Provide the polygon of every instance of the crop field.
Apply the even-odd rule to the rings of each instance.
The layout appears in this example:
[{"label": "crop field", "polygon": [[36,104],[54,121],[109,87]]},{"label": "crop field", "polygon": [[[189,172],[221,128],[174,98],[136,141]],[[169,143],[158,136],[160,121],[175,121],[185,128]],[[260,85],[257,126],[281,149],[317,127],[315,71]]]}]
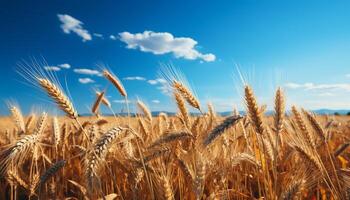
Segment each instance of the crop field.
[{"label": "crop field", "polygon": [[[57,82],[44,74],[31,73],[32,82],[40,87],[66,116],[54,116],[44,112],[23,116],[18,105],[9,104],[10,116],[0,118],[0,199],[186,199],[269,199],[273,200],[302,199],[349,199],[350,173],[348,169],[350,157],[348,151],[350,131],[350,118],[346,116],[318,115],[296,106],[285,108],[285,100],[283,90],[278,88],[275,94],[273,115],[265,115],[266,108],[257,102],[253,89],[248,85],[244,86],[244,99],[246,107],[246,114],[241,115],[234,109],[230,116],[218,116],[213,105],[202,105],[189,87],[178,79],[170,77],[168,82],[172,89],[173,99],[177,106],[178,113],[173,117],[161,112],[158,116],[152,116],[151,111],[142,101],[137,101],[138,112],[137,116],[104,116],[99,111],[102,106],[112,108],[104,90],[96,92],[96,99],[91,108],[92,117],[80,117],[71,101],[65,94]],[[107,69],[102,74],[127,102],[127,92],[117,77]],[[190,106],[201,114],[193,116],[189,110]]]}]

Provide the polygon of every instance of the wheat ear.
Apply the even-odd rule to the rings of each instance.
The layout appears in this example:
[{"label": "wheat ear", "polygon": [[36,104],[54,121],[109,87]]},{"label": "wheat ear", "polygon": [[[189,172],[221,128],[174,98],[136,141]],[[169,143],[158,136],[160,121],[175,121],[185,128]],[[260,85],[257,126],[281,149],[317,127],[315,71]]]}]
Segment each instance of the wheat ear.
[{"label": "wheat ear", "polygon": [[196,97],[190,92],[190,90],[181,83],[175,80],[173,82],[173,86],[183,97],[187,102],[189,104],[193,107],[199,110],[201,110],[200,108],[200,104]]},{"label": "wheat ear", "polygon": [[57,117],[53,117],[52,122],[53,131],[54,135],[54,142],[56,146],[59,145],[59,144],[61,140],[61,136],[59,123]]},{"label": "wheat ear", "polygon": [[309,132],[303,119],[301,115],[295,106],[292,106],[292,111],[294,115],[295,120],[297,125],[303,134],[303,135],[306,139],[308,143],[308,144],[315,148],[316,147],[314,138],[311,132]]},{"label": "wheat ear", "polygon": [[315,116],[309,112],[303,109],[304,116],[305,114],[307,118],[312,126],[319,137],[324,142],[326,142],[326,135],[320,123],[317,121]]},{"label": "wheat ear", "polygon": [[45,172],[40,178],[39,187],[40,188],[45,184],[48,179],[54,175],[62,168],[63,168],[66,163],[66,161],[65,160],[61,160],[57,162],[47,170]]},{"label": "wheat ear", "polygon": [[46,124],[47,118],[48,116],[46,112],[43,112],[39,119],[38,120],[36,124],[36,128],[35,128],[33,133],[37,135],[41,135],[44,131]]},{"label": "wheat ear", "polygon": [[26,130],[26,129],[22,113],[21,112],[16,106],[11,106],[10,109],[10,111],[12,115],[12,117],[16,125],[20,132],[25,132]]},{"label": "wheat ear", "polygon": [[177,106],[181,114],[182,118],[185,123],[185,126],[188,128],[190,125],[190,120],[187,108],[186,107],[183,97],[177,92],[175,92],[174,95],[174,97],[176,101]]},{"label": "wheat ear", "polygon": [[148,108],[142,101],[138,100],[137,103],[138,108],[142,111],[143,114],[150,123],[152,120],[152,116],[151,112]]},{"label": "wheat ear", "polygon": [[283,130],[284,119],[285,113],[285,102],[283,92],[281,88],[278,88],[276,92],[275,99],[275,110],[274,123],[276,131],[276,134],[280,134]]},{"label": "wheat ear", "polygon": [[226,118],[222,123],[217,126],[209,133],[208,137],[204,140],[203,144],[206,146],[207,146],[216,138],[220,135],[222,134],[228,129],[238,123],[241,118],[242,120],[242,117],[238,115],[236,116],[231,116]]},{"label": "wheat ear", "polygon": [[104,92],[101,92],[97,97],[93,105],[91,110],[93,114],[97,115],[98,113],[99,108],[102,101],[104,97]]},{"label": "wheat ear", "polygon": [[187,138],[193,139],[193,137],[190,133],[186,132],[173,132],[175,133],[170,133],[162,135],[162,136],[151,144],[148,148],[152,148],[154,147],[162,144],[171,142],[180,140],[189,139]]},{"label": "wheat ear", "polygon": [[86,174],[89,188],[91,189],[92,187],[94,177],[97,176],[97,172],[108,151],[109,146],[117,137],[121,132],[124,129],[120,127],[116,127],[111,129],[104,134],[94,143],[92,148],[87,155],[86,164]]},{"label": "wheat ear", "polygon": [[8,174],[8,177],[10,181],[16,183],[16,185],[18,185],[28,190],[29,188],[28,184],[16,173],[11,170],[9,170],[7,174]]},{"label": "wheat ear", "polygon": [[37,78],[38,81],[42,88],[45,89],[49,96],[54,99],[54,100],[58,106],[60,108],[71,118],[76,119],[78,116],[78,114],[73,105],[67,96],[54,84],[49,80],[44,78]]},{"label": "wheat ear", "polygon": [[164,176],[164,177],[159,178],[161,179],[162,186],[163,184],[163,189],[164,199],[167,200],[173,200],[174,198],[174,196],[170,182],[168,178]]},{"label": "wheat ear", "polygon": [[260,134],[263,134],[265,130],[264,130],[262,118],[262,114],[260,111],[255,97],[253,91],[249,85],[245,86],[245,95],[246,105],[248,109],[248,114],[250,119],[254,126],[256,132]]},{"label": "wheat ear", "polygon": [[26,130],[29,130],[31,126],[35,120],[36,116],[37,115],[33,114],[29,116],[26,122],[25,127]]},{"label": "wheat ear", "polygon": [[[110,102],[106,97],[107,96],[103,96],[102,101],[103,104],[108,107],[111,107],[111,103]],[[101,92],[96,91],[96,97],[99,98],[97,97],[101,95]]]},{"label": "wheat ear", "polygon": [[103,73],[103,74],[107,80],[109,80],[117,89],[121,95],[121,96],[126,97],[127,97],[127,93],[124,87],[119,79],[115,76],[111,74],[108,70],[104,70]]}]

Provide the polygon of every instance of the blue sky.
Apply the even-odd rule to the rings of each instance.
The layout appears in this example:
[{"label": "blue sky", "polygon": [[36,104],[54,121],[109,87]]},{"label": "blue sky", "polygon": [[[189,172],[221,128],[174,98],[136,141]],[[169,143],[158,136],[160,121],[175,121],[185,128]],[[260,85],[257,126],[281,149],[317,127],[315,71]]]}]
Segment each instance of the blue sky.
[{"label": "blue sky", "polygon": [[[52,110],[53,104],[48,101],[43,92],[32,88],[23,83],[23,79],[15,72],[19,61],[44,58],[51,70],[60,70],[55,72],[62,82],[67,81],[68,89],[79,112],[86,114],[94,99],[93,88],[105,89],[107,82],[93,70],[100,70],[96,65],[101,63],[105,64],[122,80],[131,100],[139,98],[146,102],[152,110],[165,110],[174,111],[170,97],[163,93],[161,81],[156,81],[161,64],[171,64],[182,70],[204,106],[210,100],[219,111],[231,110],[234,105],[240,109],[244,107],[242,100],[242,84],[237,73],[236,66],[238,66],[245,78],[254,88],[261,104],[267,104],[271,109],[274,89],[278,86],[282,86],[286,93],[288,105],[295,104],[310,109],[326,108],[337,109],[348,109],[350,105],[350,22],[350,2],[346,1],[255,1],[248,0],[234,1],[69,1],[4,1],[0,9],[0,20],[2,27],[0,33],[0,97],[3,102],[14,98],[26,113],[34,107]],[[120,110],[122,106],[119,102],[122,98],[109,86],[107,95],[113,103],[114,110]],[[6,106],[2,106],[0,113],[7,113]]]}]

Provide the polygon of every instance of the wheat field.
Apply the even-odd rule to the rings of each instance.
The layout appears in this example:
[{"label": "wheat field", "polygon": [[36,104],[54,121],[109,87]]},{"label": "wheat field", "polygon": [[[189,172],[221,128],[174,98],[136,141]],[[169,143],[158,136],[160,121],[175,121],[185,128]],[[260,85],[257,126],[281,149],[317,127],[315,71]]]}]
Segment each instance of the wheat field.
[{"label": "wheat field", "polygon": [[[343,116],[318,116],[297,106],[286,108],[283,89],[277,88],[274,103],[274,113],[271,117],[264,114],[266,108],[257,102],[253,89],[248,85],[244,86],[244,99],[246,107],[246,114],[241,115],[234,109],[229,117],[220,116],[216,114],[214,105],[202,105],[188,86],[178,79],[172,78],[168,80],[173,92],[173,100],[176,104],[178,112],[174,117],[164,113],[154,116],[146,105],[141,101],[136,102],[139,112],[137,116],[105,116],[99,112],[101,106],[112,108],[104,91],[98,91],[91,107],[92,117],[80,117],[74,106],[57,82],[42,74],[31,74],[35,84],[40,87],[66,116],[53,116],[45,112],[22,116],[19,106],[9,105],[11,116],[0,118],[0,199],[168,199],[261,199],[276,200],[299,199],[350,199],[350,174],[348,162],[350,158],[348,152],[350,129],[350,118]],[[127,102],[127,92],[120,81],[112,72],[104,70],[103,75]],[[192,115],[188,108],[196,109],[200,114]]]}]

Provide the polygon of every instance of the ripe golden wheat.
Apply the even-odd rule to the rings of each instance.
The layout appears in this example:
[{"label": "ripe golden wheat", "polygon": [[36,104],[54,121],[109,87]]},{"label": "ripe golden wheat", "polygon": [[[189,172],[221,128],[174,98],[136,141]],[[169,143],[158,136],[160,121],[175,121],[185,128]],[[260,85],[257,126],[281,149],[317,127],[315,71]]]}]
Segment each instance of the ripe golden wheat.
[{"label": "ripe golden wheat", "polygon": [[[244,86],[244,97],[247,113],[240,115],[235,108],[232,116],[224,117],[216,113],[214,105],[209,102],[207,114],[203,111],[196,96],[180,81],[170,80],[169,84],[173,90],[173,99],[179,112],[174,116],[163,113],[153,117],[151,110],[140,100],[135,103],[141,113],[132,118],[130,114],[126,117],[104,117],[100,110],[104,105],[112,111],[112,105],[106,97],[107,91],[95,91],[96,98],[91,107],[92,117],[79,117],[71,101],[60,88],[47,78],[36,78],[37,83],[68,117],[48,115],[45,111],[40,115],[23,116],[18,106],[9,105],[12,123],[5,117],[0,122],[0,199],[182,199],[269,199],[273,200],[304,199],[349,199],[350,195],[349,145],[350,121],[347,117],[317,116],[310,112],[293,106],[290,115],[286,110],[284,95],[282,88],[276,90],[273,115],[264,115],[265,107],[259,105],[250,86]],[[118,91],[128,105],[127,93],[121,82],[112,72],[104,70],[103,75]],[[190,112],[188,106],[195,108],[199,113],[195,115]]]}]

